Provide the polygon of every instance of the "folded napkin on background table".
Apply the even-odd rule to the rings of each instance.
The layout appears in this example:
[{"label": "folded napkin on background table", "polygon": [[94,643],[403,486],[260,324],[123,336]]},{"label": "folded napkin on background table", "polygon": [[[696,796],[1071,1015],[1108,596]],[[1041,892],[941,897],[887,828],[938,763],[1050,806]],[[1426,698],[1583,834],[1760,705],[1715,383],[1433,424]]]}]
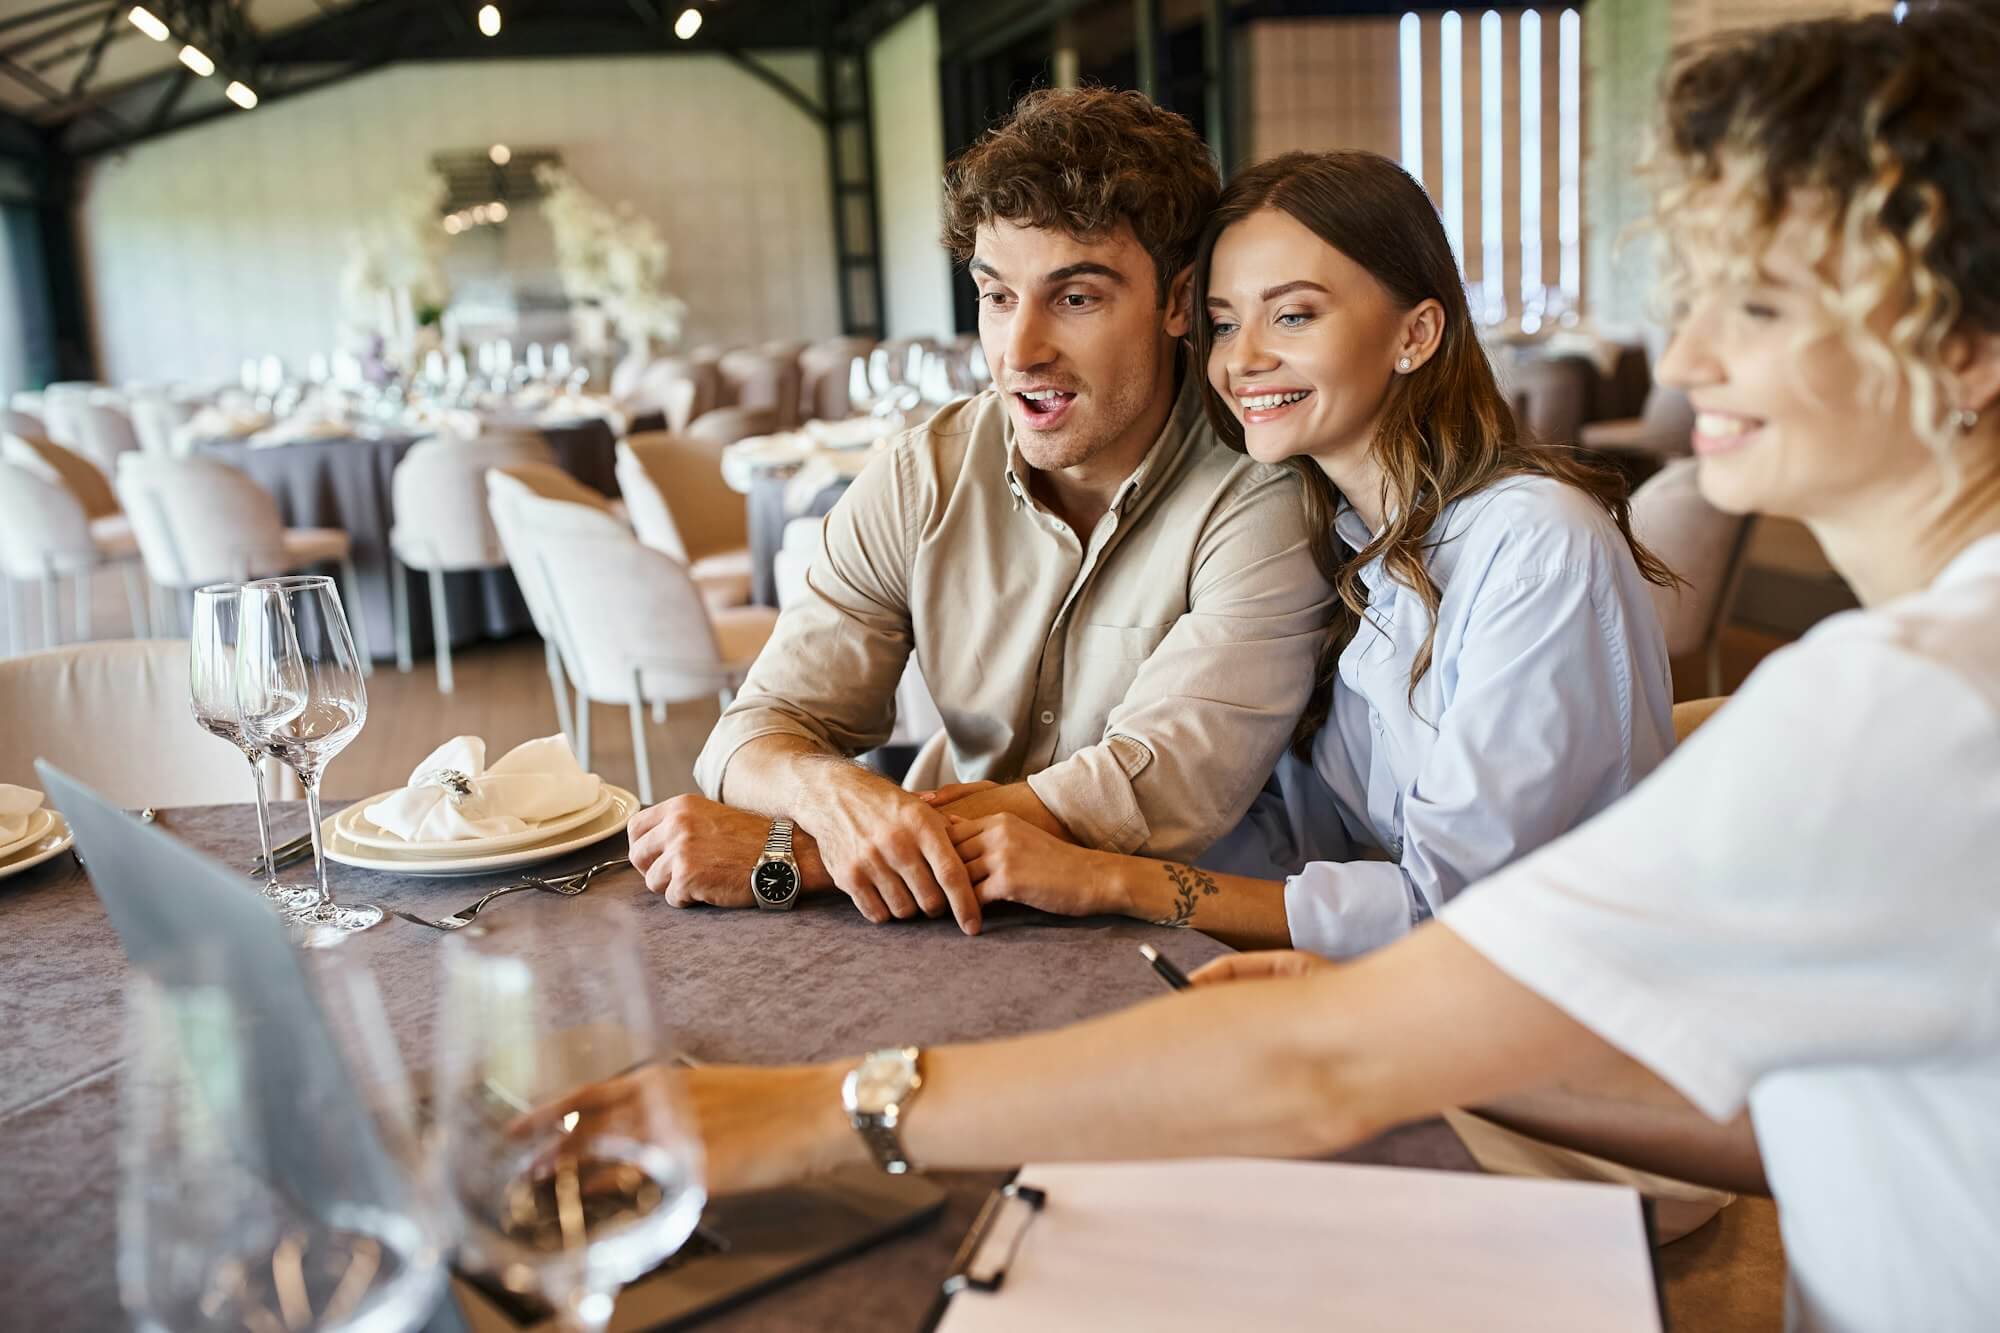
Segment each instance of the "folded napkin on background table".
[{"label": "folded napkin on background table", "polygon": [[42,807],[44,800],[43,794],[35,790],[7,784],[0,784],[0,845],[17,840],[27,831],[28,823],[33,814]]},{"label": "folded napkin on background table", "polygon": [[[566,739],[559,735],[521,743],[487,768],[485,741],[475,736],[458,736],[440,746],[415,768],[407,786],[364,808],[365,817],[386,832],[412,842],[471,840],[519,832],[533,824],[582,809],[599,799],[601,778],[582,772]],[[429,774],[450,770],[469,778],[470,795],[455,805],[447,788],[425,780]]]}]

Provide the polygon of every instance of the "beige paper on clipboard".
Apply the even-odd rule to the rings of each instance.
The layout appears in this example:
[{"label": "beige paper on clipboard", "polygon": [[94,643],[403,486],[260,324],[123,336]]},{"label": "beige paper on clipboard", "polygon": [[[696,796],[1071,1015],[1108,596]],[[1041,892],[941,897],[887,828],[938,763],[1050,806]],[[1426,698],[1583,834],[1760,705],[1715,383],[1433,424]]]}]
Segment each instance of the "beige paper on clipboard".
[{"label": "beige paper on clipboard", "polygon": [[1565,1333],[1661,1333],[1658,1299],[1639,1195],[1626,1187],[1399,1168],[1231,1159],[1165,1163],[1043,1165],[1022,1168],[1016,1183],[1042,1192],[1040,1209],[994,1222],[971,1261],[973,1272],[1005,1272],[997,1291],[963,1290],[951,1299],[936,1327],[940,1333],[1035,1333],[1138,1328],[1154,1333],[1214,1333],[1337,1328],[1343,1333],[1400,1333],[1431,1329]]}]

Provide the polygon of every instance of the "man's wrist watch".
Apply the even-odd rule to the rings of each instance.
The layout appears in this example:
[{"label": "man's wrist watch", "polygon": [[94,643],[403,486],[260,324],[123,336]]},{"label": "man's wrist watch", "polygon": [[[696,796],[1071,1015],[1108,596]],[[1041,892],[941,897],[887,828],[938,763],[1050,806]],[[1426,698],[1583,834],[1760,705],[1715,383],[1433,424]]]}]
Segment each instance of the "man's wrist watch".
[{"label": "man's wrist watch", "polygon": [[899,1124],[922,1083],[919,1047],[911,1046],[873,1051],[848,1073],[842,1085],[842,1101],[851,1123],[884,1173],[901,1175],[915,1169],[903,1150]]},{"label": "man's wrist watch", "polygon": [[802,878],[792,848],[794,822],[787,818],[777,818],[773,823],[764,848],[750,875],[751,892],[758,908],[770,910],[791,910],[798,900]]}]

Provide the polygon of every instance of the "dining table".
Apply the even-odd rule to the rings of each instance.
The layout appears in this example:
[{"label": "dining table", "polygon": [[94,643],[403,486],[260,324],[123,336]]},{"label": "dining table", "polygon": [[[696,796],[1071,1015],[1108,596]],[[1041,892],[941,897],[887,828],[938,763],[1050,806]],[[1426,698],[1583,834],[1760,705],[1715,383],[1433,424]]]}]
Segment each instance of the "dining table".
[{"label": "dining table", "polygon": [[[287,526],[338,528],[350,534],[361,604],[348,612],[364,617],[368,642],[378,660],[394,656],[395,637],[391,581],[395,567],[388,537],[395,523],[392,480],[396,466],[425,435],[398,430],[261,443],[237,438],[193,441],[190,452],[240,468],[275,498]],[[445,574],[447,609],[455,647],[480,639],[503,639],[532,630],[532,621],[511,569],[499,568]],[[615,472],[617,435],[609,421],[594,417],[548,422],[521,421],[517,427],[542,435],[560,467],[610,499],[619,495]],[[428,580],[407,577],[413,654],[421,657],[433,651]]]},{"label": "dining table", "polygon": [[[1228,951],[1205,935],[1118,918],[1063,919],[1005,906],[993,910],[979,937],[963,936],[949,918],[871,926],[838,894],[811,897],[790,913],[675,908],[650,894],[630,868],[598,877],[581,897],[515,893],[487,910],[532,920],[532,949],[559,952],[588,915],[624,910],[648,968],[660,1012],[684,1051],[705,1062],[775,1063],[830,1060],[893,1044],[927,1045],[1005,1037],[1101,1015],[1163,993],[1137,948],[1145,942],[1188,969]],[[42,1333],[85,1333],[125,1326],[116,1285],[121,1001],[129,965],[79,862],[66,854],[0,884],[0,1181],[0,1325]],[[705,1330],[918,1330],[979,1208],[1006,1176],[983,1171],[933,1174],[947,1198],[939,1219],[701,1321]],[[335,951],[371,972],[406,1064],[420,1075],[434,1063],[442,933],[391,916]],[[511,876],[425,879],[332,866],[336,896],[439,918]],[[240,872],[255,858],[258,834],[248,805],[161,810],[158,826]],[[1477,1169],[1451,1129],[1436,1119],[1400,1128],[1344,1155],[1344,1160],[1456,1170]],[[549,874],[625,853],[622,834],[545,868]],[[277,837],[300,831],[303,806],[273,806]]]}]

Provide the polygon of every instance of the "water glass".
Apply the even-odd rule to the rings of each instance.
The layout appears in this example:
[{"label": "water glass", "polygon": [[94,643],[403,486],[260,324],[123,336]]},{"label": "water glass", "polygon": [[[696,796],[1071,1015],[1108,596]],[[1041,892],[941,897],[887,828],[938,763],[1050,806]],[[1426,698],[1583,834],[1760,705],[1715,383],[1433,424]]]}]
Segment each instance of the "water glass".
[{"label": "water glass", "polygon": [[242,725],[236,687],[236,674],[241,584],[225,583],[198,588],[193,595],[190,653],[190,700],[194,719],[205,730],[236,747],[250,765],[255,793],[258,829],[265,876],[263,895],[276,902],[289,902],[294,892],[279,885],[272,864],[272,843],[260,745],[246,734]]},{"label": "water glass", "polygon": [[248,583],[242,588],[237,669],[239,720],[247,735],[297,774],[306,794],[314,867],[312,896],[294,915],[308,944],[325,945],[381,922],[380,907],[336,905],[329,887],[322,835],[319,791],[325,765],[358,734],[366,718],[367,700],[361,667],[334,581],[326,576],[291,576]]},{"label": "water glass", "polygon": [[512,1293],[540,1295],[567,1329],[596,1333],[608,1324],[617,1291],[675,1254],[693,1232],[706,1200],[701,1149],[624,913],[608,904],[600,915],[568,918],[562,947],[551,948],[526,917],[466,929],[447,938],[436,1061],[436,1113],[443,1151],[444,1190],[459,1212],[462,1265],[489,1275]]}]

